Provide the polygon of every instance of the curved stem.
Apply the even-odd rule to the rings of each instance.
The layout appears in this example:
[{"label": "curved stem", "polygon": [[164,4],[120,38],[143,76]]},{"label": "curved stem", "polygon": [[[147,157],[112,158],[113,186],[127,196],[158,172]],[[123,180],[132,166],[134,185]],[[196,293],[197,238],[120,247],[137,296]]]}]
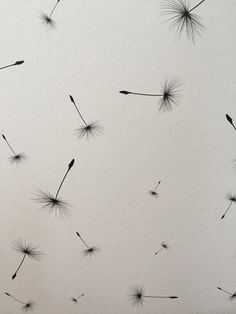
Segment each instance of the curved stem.
[{"label": "curved stem", "polygon": [[67,176],[69,172],[73,166],[75,161],[76,160],[72,159],[68,166],[68,168],[58,188],[56,194],[55,198],[57,198],[59,194],[61,188],[65,180],[65,179]]},{"label": "curved stem", "polygon": [[231,201],[228,207],[222,216],[221,219],[223,219],[230,208],[232,204],[232,201]]},{"label": "curved stem", "polygon": [[22,260],[15,273],[13,274],[12,279],[14,279],[17,275],[17,274],[21,267],[25,259],[26,255],[26,253],[25,253]]},{"label": "curved stem", "polygon": [[8,295],[17,302],[22,304],[25,305],[26,303],[18,299],[11,295]]},{"label": "curved stem", "polygon": [[80,112],[75,102],[73,100],[73,103],[77,112],[79,115],[81,119],[87,127],[87,123]]},{"label": "curved stem", "polygon": [[203,0],[201,1],[190,10],[188,11],[190,12],[194,10],[204,2],[206,0]]},{"label": "curved stem", "polygon": [[57,0],[57,1],[52,10],[49,16],[51,19],[51,17],[57,6],[60,0]]},{"label": "curved stem", "polygon": [[56,193],[55,199],[56,197],[57,199],[57,197],[64,182],[66,177],[68,174],[70,170],[71,169],[68,169],[65,174],[60,184]]}]

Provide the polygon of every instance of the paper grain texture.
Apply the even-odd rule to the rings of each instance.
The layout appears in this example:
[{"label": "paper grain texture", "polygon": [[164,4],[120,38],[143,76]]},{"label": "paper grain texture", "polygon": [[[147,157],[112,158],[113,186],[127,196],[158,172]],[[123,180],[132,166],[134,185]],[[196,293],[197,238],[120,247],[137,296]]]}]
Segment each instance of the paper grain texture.
[{"label": "paper grain texture", "polygon": [[[0,71],[0,130],[8,139],[17,152],[24,152],[29,159],[18,166],[9,164],[8,159],[11,153],[5,142],[1,140],[0,175],[1,197],[0,312],[4,314],[20,313],[21,305],[3,294],[8,292],[24,301],[35,300],[34,313],[81,314],[155,313],[170,314],[235,314],[235,302],[229,302],[227,295],[217,290],[219,286],[234,293],[236,289],[236,243],[235,239],[236,207],[234,203],[224,220],[219,219],[229,204],[225,198],[226,192],[236,193],[236,169],[233,164],[236,153],[236,132],[224,117],[228,113],[236,122],[235,89],[235,60],[236,4],[235,0],[219,1],[207,0],[197,10],[206,29],[193,45],[183,33],[179,41],[161,15],[160,4],[166,1],[116,0],[61,0],[53,16],[57,24],[55,29],[49,30],[39,19],[41,11],[49,13],[55,2],[47,0],[1,1],[0,20],[1,66],[23,59],[24,64]],[[76,160],[61,190],[61,196],[71,204],[71,212],[67,219],[58,219],[41,209],[41,205],[33,201],[34,193],[40,190],[55,193],[72,157]],[[158,98],[119,94],[120,89],[148,93],[159,93],[164,79],[173,77],[182,82],[178,104],[169,112],[159,113]],[[14,241],[20,238],[30,242],[45,254],[40,262],[27,258],[14,281],[10,278],[23,258],[12,247]],[[99,136],[77,139],[75,132],[82,124],[68,96],[72,94],[87,121],[99,121],[103,129]],[[148,295],[178,295],[178,300],[146,299],[143,306],[132,307],[128,294],[132,285],[143,286]],[[83,256],[84,245],[75,233],[80,233],[89,244],[98,246],[101,250],[90,258]],[[162,241],[167,242],[171,248],[154,256]],[[148,192],[159,181],[158,198],[152,198]],[[70,299],[82,293],[86,295],[75,304]],[[198,1],[190,1],[193,6]]]}]

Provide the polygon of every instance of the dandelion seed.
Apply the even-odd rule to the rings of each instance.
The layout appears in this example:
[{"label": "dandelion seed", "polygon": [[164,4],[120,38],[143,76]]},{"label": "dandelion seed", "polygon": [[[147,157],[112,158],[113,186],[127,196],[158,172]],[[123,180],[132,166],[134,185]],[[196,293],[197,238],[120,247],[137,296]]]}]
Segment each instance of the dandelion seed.
[{"label": "dandelion seed", "polygon": [[201,32],[206,28],[201,24],[200,20],[200,16],[192,12],[201,5],[205,0],[200,1],[198,4],[191,8],[189,3],[185,0],[166,0],[161,6],[162,11],[162,15],[166,15],[171,16],[167,20],[170,24],[170,30],[174,29],[179,38],[184,31],[189,39],[195,44],[196,36],[201,36]]},{"label": "dandelion seed", "polygon": [[79,299],[84,296],[85,296],[85,294],[81,294],[81,295],[75,298],[76,297],[72,297],[71,299],[74,303],[78,303]]},{"label": "dandelion seed", "polygon": [[42,22],[42,23],[51,28],[54,28],[56,25],[55,21],[52,18],[52,16],[56,8],[60,1],[61,0],[57,0],[57,1],[54,6],[52,10],[49,15],[43,12],[41,14],[40,18]]},{"label": "dandelion seed", "polygon": [[156,255],[162,251],[163,249],[168,250],[169,248],[168,244],[167,244],[164,242],[161,243],[161,248],[156,252],[153,254]]},{"label": "dandelion seed", "polygon": [[89,123],[86,122],[78,108],[77,104],[75,102],[74,98],[70,95],[69,94],[70,99],[74,106],[80,118],[84,124],[85,125],[81,127],[76,130],[76,132],[80,138],[86,136],[87,138],[91,136],[95,136],[101,133],[102,128],[98,122],[96,121]]},{"label": "dandelion seed", "polygon": [[236,203],[236,194],[229,193],[226,195],[226,199],[230,201],[230,203],[226,210],[222,216],[221,219],[224,219],[228,211],[231,207],[232,204],[235,203]]},{"label": "dandelion seed", "polygon": [[229,298],[232,302],[236,297],[236,292],[234,293],[232,293],[219,287],[217,287],[217,289],[231,296]]},{"label": "dandelion seed", "polygon": [[156,197],[158,196],[157,190],[161,182],[162,181],[158,181],[158,182],[153,190],[150,190],[149,192],[151,196]]},{"label": "dandelion seed", "polygon": [[35,302],[31,300],[27,302],[22,301],[19,299],[18,299],[12,295],[7,292],[5,292],[5,296],[6,295],[11,298],[15,301],[23,305],[22,307],[22,311],[23,310],[26,312],[33,310],[34,306],[35,306]]},{"label": "dandelion seed", "polygon": [[16,153],[11,146],[8,141],[6,137],[2,133],[2,136],[8,146],[13,154],[13,155],[9,157],[9,160],[10,164],[16,164],[18,165],[24,161],[28,160],[27,159],[27,156],[23,153]]},{"label": "dandelion seed", "polygon": [[142,287],[137,286],[133,286],[129,291],[130,301],[131,301],[133,305],[143,305],[145,298],[150,298],[167,299],[176,299],[179,297],[175,296],[161,296],[145,295],[144,290]]},{"label": "dandelion seed", "polygon": [[20,238],[20,240],[17,240],[14,244],[14,249],[19,253],[23,255],[23,257],[17,269],[14,274],[13,273],[12,279],[15,279],[17,275],[25,260],[26,256],[28,256],[28,257],[36,260],[40,260],[43,254],[42,253],[42,252],[37,250],[37,247],[34,246],[30,243],[23,242]]},{"label": "dandelion seed", "polygon": [[158,97],[160,98],[159,103],[159,110],[160,112],[171,111],[173,106],[177,104],[177,99],[179,96],[179,89],[181,85],[182,84],[178,82],[174,79],[168,79],[166,80],[165,80],[161,87],[160,93],[158,94],[152,94],[144,93],[134,92],[123,90],[120,91],[121,94],[127,95],[132,94],[130,95],[145,96],[154,97]]},{"label": "dandelion seed", "polygon": [[42,207],[47,210],[49,214],[55,213],[54,214],[56,218],[58,215],[62,218],[69,214],[69,203],[64,200],[61,198],[59,198],[59,193],[66,178],[69,172],[73,166],[75,161],[73,158],[72,161],[69,163],[68,168],[59,186],[55,195],[54,197],[53,194],[40,191],[36,194],[36,198],[34,198],[35,201],[42,204]]},{"label": "dandelion seed", "polygon": [[236,127],[234,123],[233,122],[232,118],[227,114],[226,113],[226,118],[231,125],[232,125],[235,130],[236,130]]},{"label": "dandelion seed", "polygon": [[98,252],[99,250],[97,246],[89,246],[84,240],[78,232],[76,232],[77,235],[86,247],[86,248],[83,252],[84,255],[87,256],[91,256]]},{"label": "dandelion seed", "polygon": [[4,70],[3,69],[18,65],[20,65],[24,63],[24,61],[16,61],[15,63],[11,64],[1,67],[0,66],[0,70]]}]

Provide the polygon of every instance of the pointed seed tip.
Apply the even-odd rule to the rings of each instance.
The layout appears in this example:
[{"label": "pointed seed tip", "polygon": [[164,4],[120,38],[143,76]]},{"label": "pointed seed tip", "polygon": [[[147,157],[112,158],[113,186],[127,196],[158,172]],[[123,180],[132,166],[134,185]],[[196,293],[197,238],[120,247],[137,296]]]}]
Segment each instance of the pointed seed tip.
[{"label": "pointed seed tip", "polygon": [[74,97],[73,99],[72,95],[69,95],[71,101],[74,102]]},{"label": "pointed seed tip", "polygon": [[70,168],[74,165],[75,161],[75,159],[72,159],[70,163],[69,164],[69,168]]},{"label": "pointed seed tip", "polygon": [[15,65],[19,65],[24,63],[24,60],[19,60],[21,61],[17,61],[16,60]]}]

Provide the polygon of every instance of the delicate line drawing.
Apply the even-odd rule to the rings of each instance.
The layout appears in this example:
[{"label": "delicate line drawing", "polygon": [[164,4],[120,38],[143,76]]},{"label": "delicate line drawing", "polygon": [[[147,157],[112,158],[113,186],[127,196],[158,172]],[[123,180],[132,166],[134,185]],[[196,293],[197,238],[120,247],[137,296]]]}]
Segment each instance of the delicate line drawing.
[{"label": "delicate line drawing", "polygon": [[6,137],[3,133],[2,136],[2,137],[6,143],[13,154],[9,159],[10,164],[16,164],[18,165],[24,161],[26,161],[27,160],[27,156],[23,153],[16,153],[15,150],[13,150],[12,146],[11,146]]},{"label": "delicate line drawing", "polygon": [[227,114],[226,113],[226,118],[228,122],[232,125],[235,130],[236,130],[236,127],[234,123],[233,122],[232,118]]},{"label": "delicate line drawing", "polygon": [[16,241],[15,240],[14,246],[13,248],[19,253],[23,255],[23,257],[17,269],[14,274],[13,273],[12,279],[15,279],[24,262],[26,257],[28,256],[28,257],[36,260],[40,260],[43,254],[42,252],[38,250],[36,246],[34,246],[30,243],[24,242],[20,239]]},{"label": "delicate line drawing", "polygon": [[42,208],[47,210],[49,214],[55,213],[54,214],[56,218],[58,215],[62,218],[68,215],[69,213],[69,203],[61,198],[59,196],[60,191],[67,176],[74,164],[75,160],[73,158],[72,161],[69,163],[68,168],[61,182],[60,183],[55,195],[55,197],[53,194],[40,191],[36,194],[36,197],[34,198],[34,202],[35,201],[42,204]]},{"label": "delicate line drawing", "polygon": [[169,249],[169,245],[167,243],[163,242],[161,244],[161,248],[153,254],[156,255],[160,253],[163,249],[168,250]]},{"label": "delicate line drawing", "polygon": [[70,99],[74,106],[80,118],[84,124],[85,125],[81,127],[76,130],[77,135],[82,138],[82,137],[86,136],[88,139],[88,137],[97,135],[101,133],[102,129],[101,125],[96,121],[88,123],[87,123],[79,110],[77,105],[74,99],[71,95],[69,95]]},{"label": "delicate line drawing", "polygon": [[176,299],[179,297],[175,296],[163,296],[145,295],[145,293],[143,287],[135,286],[133,286],[129,291],[130,301],[131,301],[133,305],[143,305],[144,301],[145,298],[149,298],[164,299]]},{"label": "delicate line drawing", "polygon": [[32,310],[33,310],[34,306],[35,306],[35,302],[31,300],[27,302],[22,301],[19,299],[18,299],[9,293],[7,292],[5,292],[5,296],[6,295],[11,298],[15,301],[23,305],[22,308],[23,311],[28,312]]},{"label": "delicate line drawing", "polygon": [[87,256],[92,256],[99,251],[99,248],[96,246],[89,246],[84,240],[81,236],[80,233],[76,232],[77,235],[86,247],[86,248],[83,252],[84,255]]},{"label": "delicate line drawing", "polygon": [[56,23],[52,18],[52,16],[56,8],[60,1],[61,0],[57,0],[57,1],[53,7],[49,15],[43,12],[41,13],[40,18],[43,24],[45,24],[45,25],[50,27],[51,28],[55,28],[56,24]]},{"label": "delicate line drawing", "polygon": [[25,62],[22,60],[20,61],[16,61],[15,63],[7,65],[6,66],[0,67],[0,71],[1,70],[14,66],[23,64]]},{"label": "delicate line drawing", "polygon": [[232,293],[219,287],[217,287],[217,289],[229,295],[230,295],[229,300],[233,301],[236,297],[236,292],[234,293]]},{"label": "delicate line drawing", "polygon": [[227,213],[231,207],[233,203],[236,203],[236,194],[228,193],[227,192],[226,199],[231,202],[230,203],[229,205],[222,216],[221,215],[221,219],[224,219]]},{"label": "delicate line drawing", "polygon": [[199,7],[205,0],[200,1],[199,3],[191,8],[189,3],[185,0],[167,0],[161,4],[161,8],[162,12],[161,15],[165,15],[170,16],[167,20],[167,22],[170,22],[170,30],[175,30],[179,39],[183,32],[185,32],[189,40],[195,44],[196,36],[201,36],[201,33],[206,29],[200,21],[200,16],[192,12]]},{"label": "delicate line drawing", "polygon": [[161,112],[170,111],[173,109],[173,105],[177,105],[177,99],[180,95],[179,94],[180,90],[179,89],[182,84],[175,79],[171,78],[173,79],[166,79],[162,85],[161,88],[160,93],[156,94],[142,93],[123,90],[119,91],[121,94],[126,95],[146,96],[151,97],[156,97],[160,98],[159,103],[159,111]]},{"label": "delicate line drawing", "polygon": [[83,293],[81,295],[75,298],[76,297],[72,297],[71,299],[74,303],[78,303],[79,299],[84,296],[86,295]]},{"label": "delicate line drawing", "polygon": [[154,189],[149,191],[149,194],[154,197],[158,197],[158,195],[157,190],[160,184],[161,184],[161,180],[160,182],[159,180]]}]

